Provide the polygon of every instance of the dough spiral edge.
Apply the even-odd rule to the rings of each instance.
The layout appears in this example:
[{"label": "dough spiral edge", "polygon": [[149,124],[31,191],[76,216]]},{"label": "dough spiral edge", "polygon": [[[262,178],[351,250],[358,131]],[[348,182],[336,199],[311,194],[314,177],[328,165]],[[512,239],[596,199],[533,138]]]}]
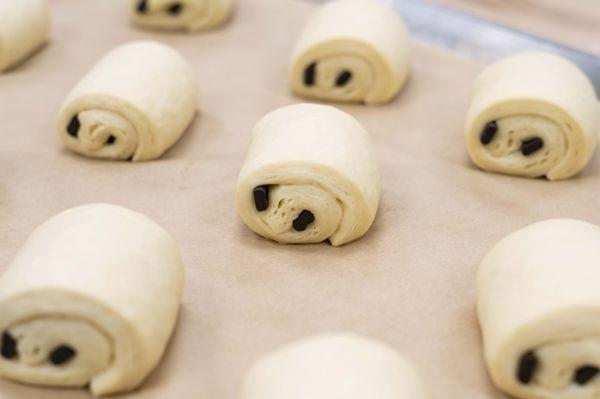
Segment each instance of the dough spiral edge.
[{"label": "dough spiral edge", "polygon": [[105,395],[128,391],[140,385],[160,360],[175,326],[183,290],[183,267],[177,246],[169,234],[145,216],[123,208],[107,204],[91,204],[63,211],[39,226],[31,235],[0,279],[0,332],[2,336],[0,366],[0,375],[27,384],[62,387],[82,387],[89,384],[93,395]]},{"label": "dough spiral edge", "polygon": [[191,123],[196,113],[198,95],[191,67],[180,54],[168,46],[152,41],[135,41],[120,46],[107,53],[70,92],[63,104],[57,118],[57,131],[64,144],[73,151],[88,157],[118,160],[144,161],[158,158],[176,143]]},{"label": "dough spiral edge", "polygon": [[145,159],[145,147],[151,147],[153,143],[147,142],[153,135],[148,122],[133,106],[113,97],[102,97],[90,96],[81,98],[71,103],[61,111],[58,123],[59,134],[64,144],[74,152],[90,157],[118,160],[128,160],[137,161]]},{"label": "dough spiral edge", "polygon": [[309,104],[299,104],[278,109],[268,114],[256,125],[244,165],[240,173],[236,192],[238,213],[245,223],[258,234],[281,243],[315,243],[327,240],[334,246],[339,246],[359,238],[369,230],[377,212],[381,188],[379,173],[368,132],[351,116],[332,107]]},{"label": "dough spiral edge", "polygon": [[[260,171],[245,179],[238,187],[238,208],[243,221],[259,235],[286,244],[317,243],[328,240],[336,247],[364,234],[371,224],[363,225],[362,220],[372,220],[374,215],[369,214],[367,206],[360,200],[361,196],[344,177],[332,171],[324,172],[320,165],[292,164],[279,164]],[[268,185],[271,198],[269,206],[265,213],[245,210],[255,209],[256,205],[252,194],[255,187]],[[306,226],[304,231],[295,231],[294,222],[300,218],[303,211],[310,211],[313,216],[313,222]],[[277,195],[279,190],[283,191],[282,195]]]},{"label": "dough spiral edge", "polygon": [[478,314],[483,336],[486,363],[493,381],[503,391],[513,396],[526,399],[593,399],[600,393],[600,297],[595,285],[600,272],[597,263],[600,258],[600,227],[570,219],[555,219],[533,224],[505,237],[484,257],[478,272]]},{"label": "dough spiral edge", "polygon": [[560,180],[570,178],[583,170],[593,155],[597,140],[596,136],[600,122],[600,106],[590,81],[575,65],[555,55],[543,53],[523,53],[502,60],[486,68],[478,77],[472,90],[471,102],[467,115],[466,141],[468,153],[475,164],[487,171],[533,178],[545,176],[549,180]]},{"label": "dough spiral edge", "polygon": [[322,6],[317,10],[308,22],[296,45],[290,65],[290,80],[295,93],[304,97],[337,102],[362,102],[366,104],[381,104],[391,101],[403,87],[409,75],[409,53],[408,32],[402,20],[394,10],[384,4],[367,0],[336,0]]},{"label": "dough spiral edge", "polygon": [[[96,366],[84,364],[83,367],[67,368],[68,372],[63,372],[58,365],[54,371],[51,365],[43,366],[42,359],[31,365],[43,367],[46,372],[50,372],[50,380],[47,375],[3,360],[0,364],[0,372],[5,377],[28,384],[36,384],[44,386],[69,387],[82,387],[90,383],[90,391],[95,395],[102,395],[112,393],[115,385],[126,384],[128,389],[139,384],[141,377],[132,382],[128,380],[131,375],[135,374],[133,362],[147,363],[144,348],[138,344],[141,340],[118,314],[111,311],[92,299],[76,293],[67,293],[46,289],[5,299],[0,302],[0,310],[3,314],[0,325],[0,331],[13,335],[16,340],[22,340],[27,337],[27,327],[34,321],[43,321],[50,324],[58,320],[62,325],[66,321],[79,323],[87,326],[104,339],[99,342],[104,350],[99,350],[97,345],[82,347],[72,345],[77,341],[86,341],[91,335],[88,329],[87,336],[70,332],[69,329],[62,329],[62,338],[56,342],[57,346],[66,344],[76,349],[78,358],[83,354],[88,358],[104,360]],[[32,352],[31,347],[24,350],[19,349],[20,358],[28,356],[27,349]],[[24,337],[14,332],[20,329],[25,331]],[[41,301],[45,302],[43,311],[38,310]],[[42,345],[41,354],[49,354],[49,350],[44,350]],[[102,320],[102,324],[98,324],[98,320]]]}]

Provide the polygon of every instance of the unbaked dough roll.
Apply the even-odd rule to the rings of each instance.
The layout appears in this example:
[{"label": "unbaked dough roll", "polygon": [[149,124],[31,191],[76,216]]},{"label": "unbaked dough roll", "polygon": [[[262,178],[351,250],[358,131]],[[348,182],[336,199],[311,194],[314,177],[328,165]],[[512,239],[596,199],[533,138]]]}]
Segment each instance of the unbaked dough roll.
[{"label": "unbaked dough roll", "polygon": [[260,359],[247,373],[239,399],[421,399],[430,398],[419,376],[412,365],[391,348],[372,339],[346,334],[337,334],[312,337],[290,344]]},{"label": "unbaked dough roll", "polygon": [[278,109],[265,116],[254,129],[252,140],[242,169],[239,176],[237,190],[237,205],[240,216],[249,227],[260,235],[282,243],[317,243],[328,239],[334,247],[361,238],[371,226],[377,211],[380,195],[380,178],[369,134],[353,117],[333,107],[308,104],[299,104]]},{"label": "unbaked dough roll", "polygon": [[143,215],[120,207],[104,204],[91,204],[67,210],[50,219],[35,230],[0,279],[0,331],[2,335],[0,375],[20,382],[45,386],[82,387],[89,383],[92,394],[103,395],[129,390],[138,386],[158,363],[174,328],[181,300],[183,284],[183,268],[176,243],[166,231]]},{"label": "unbaked dough roll", "polygon": [[486,362],[493,380],[500,389],[513,396],[526,399],[595,399],[600,397],[600,227],[567,218],[536,223],[511,234],[499,242],[484,258],[478,273],[478,312],[484,340]]},{"label": "unbaked dough roll", "polygon": [[192,32],[213,28],[222,24],[228,19],[232,12],[234,4],[234,0],[130,0],[131,6],[131,15],[134,23],[140,26],[151,28],[178,30],[186,30]]},{"label": "unbaked dough roll", "polygon": [[389,102],[402,89],[409,72],[409,43],[407,30],[400,16],[388,6],[376,0],[336,0],[322,6],[310,19],[296,46],[291,62],[290,77],[294,91],[302,96],[324,100],[343,102],[363,102],[367,104],[375,104]]},{"label": "unbaked dough roll", "polygon": [[50,21],[50,14],[48,6],[45,0],[0,0],[0,72],[16,65],[27,58],[48,41]]},{"label": "unbaked dough roll", "polygon": [[65,100],[58,117],[58,130],[60,136],[69,149],[88,157],[140,161],[158,158],[178,140],[192,121],[197,108],[197,91],[191,67],[174,49],[156,42],[144,41],[125,44],[111,51],[78,83]]},{"label": "unbaked dough roll", "polygon": [[600,107],[593,86],[583,72],[570,62],[555,55],[543,53],[523,53],[502,60],[486,68],[477,79],[473,88],[471,103],[467,117],[466,139],[468,152],[473,162],[483,169],[489,171],[535,178],[545,176],[550,180],[566,179],[580,172],[589,162],[596,146],[596,137],[600,128]]}]

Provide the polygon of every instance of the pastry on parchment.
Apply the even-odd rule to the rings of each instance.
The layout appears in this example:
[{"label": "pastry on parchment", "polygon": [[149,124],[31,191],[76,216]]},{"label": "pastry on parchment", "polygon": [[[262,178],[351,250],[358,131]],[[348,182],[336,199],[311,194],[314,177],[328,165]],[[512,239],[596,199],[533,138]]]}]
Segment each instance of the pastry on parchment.
[{"label": "pastry on parchment", "polygon": [[0,279],[0,331],[1,337],[0,376],[28,384],[62,387],[82,387],[88,385],[94,395],[104,395],[126,391],[138,387],[159,362],[175,325],[183,289],[183,269],[177,245],[167,232],[145,216],[121,207],[105,204],[91,204],[70,209],[51,218],[33,232]]},{"label": "pastry on parchment", "polygon": [[46,0],[0,0],[0,72],[15,66],[30,56],[48,41],[50,24],[50,12]]},{"label": "pastry on parchment", "polygon": [[347,334],[332,334],[306,338],[287,345],[261,358],[246,375],[239,399],[426,399],[430,397],[419,375],[411,364],[387,345],[368,338]]},{"label": "pastry on parchment", "polygon": [[501,390],[515,397],[525,399],[594,399],[600,397],[600,227],[584,222],[570,219],[554,219],[533,224],[504,237],[484,258],[478,272],[478,313],[483,335],[486,362],[493,381]]},{"label": "pastry on parchment", "polygon": [[58,129],[59,135],[68,148],[77,153],[94,158],[141,161],[158,158],[178,140],[193,120],[197,106],[197,88],[190,65],[173,49],[157,42],[140,41],[124,44],[109,52],[73,89],[64,102],[58,116]]},{"label": "pastry on parchment", "polygon": [[295,48],[290,67],[290,78],[293,89],[297,94],[305,97],[336,102],[362,102],[366,104],[378,104],[387,102],[396,96],[403,86],[409,74],[409,42],[407,29],[399,14],[390,7],[377,0],[335,0],[321,6],[309,20]]},{"label": "pastry on parchment", "polygon": [[244,222],[259,235],[283,243],[317,243],[328,239],[335,247],[362,237],[369,229],[377,212],[380,195],[380,177],[369,133],[351,116],[333,107],[309,104],[299,104],[278,109],[268,114],[256,125],[243,167],[239,175],[236,195],[238,211]]},{"label": "pastry on parchment", "polygon": [[586,75],[568,60],[549,53],[522,53],[502,60],[484,69],[474,84],[470,106],[467,116],[466,141],[469,154],[475,164],[487,171],[534,178],[544,176],[551,180],[567,179],[580,172],[589,162],[594,152],[600,127],[600,106],[593,87]]},{"label": "pastry on parchment", "polygon": [[134,23],[140,26],[148,28],[174,30],[184,30],[192,32],[214,28],[224,23],[230,16],[234,7],[234,0],[130,0],[131,13],[131,17]]}]

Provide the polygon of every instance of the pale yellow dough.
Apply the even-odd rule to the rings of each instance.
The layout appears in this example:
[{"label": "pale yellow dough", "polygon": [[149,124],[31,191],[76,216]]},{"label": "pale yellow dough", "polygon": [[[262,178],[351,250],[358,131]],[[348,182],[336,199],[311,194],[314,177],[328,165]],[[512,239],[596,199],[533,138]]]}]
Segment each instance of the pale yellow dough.
[{"label": "pale yellow dough", "polygon": [[[600,127],[600,106],[593,87],[586,75],[569,61],[552,54],[542,53],[523,53],[502,60],[486,68],[477,79],[472,90],[471,104],[467,116],[466,141],[469,154],[474,163],[484,170],[533,178],[545,176],[550,180],[566,179],[580,172],[589,162],[594,152]],[[545,143],[541,149],[528,155],[522,153],[522,142],[538,137]],[[492,141],[486,144],[480,140],[487,123],[497,122],[498,130]]]},{"label": "pale yellow dough", "polygon": [[[104,204],[91,204],[67,210],[48,220],[34,231],[0,279],[0,332],[10,334],[17,342],[17,356],[10,359],[0,358],[0,375],[20,382],[45,386],[80,387],[90,384],[90,391],[97,396],[135,389],[157,365],[174,328],[181,300],[183,285],[183,267],[176,244],[169,234],[145,216],[121,207]],[[76,350],[76,356],[68,362],[57,366],[49,363],[49,355],[58,345],[67,345]]]},{"label": "pale yellow dough", "polygon": [[[530,399],[594,399],[600,397],[600,374],[584,384],[576,383],[575,376],[577,371],[586,366],[600,368],[600,228],[584,222],[568,219],[555,219],[534,224],[506,236],[485,256],[478,273],[478,313],[483,335],[486,362],[493,381],[503,391],[517,398]],[[528,383],[517,378],[522,356],[531,350],[537,358],[537,365],[530,374]]]},{"label": "pale yellow dough", "polygon": [[[254,129],[251,143],[242,169],[239,176],[236,195],[238,211],[244,222],[258,234],[281,243],[317,243],[328,239],[335,247],[359,238],[367,232],[373,221],[377,211],[380,195],[380,177],[369,134],[353,117],[333,107],[308,104],[299,104],[278,109],[265,116]],[[257,186],[269,185],[269,208],[258,212],[252,192]],[[293,222],[304,209],[313,213],[316,220],[303,231],[293,229]]]},{"label": "pale yellow dough", "polygon": [[[145,0],[145,11],[141,12],[139,9],[141,0],[130,0],[131,19],[135,24],[143,27],[155,29],[178,30],[185,30],[190,32],[194,32],[211,29],[219,26],[226,22],[232,13],[234,6],[234,0]],[[176,4],[181,5],[180,11],[175,14],[169,13],[168,9]]]},{"label": "pale yellow dough", "polygon": [[[367,104],[378,104],[387,102],[396,96],[403,86],[409,74],[409,43],[408,32],[399,14],[390,7],[377,0],[335,0],[321,6],[309,20],[294,50],[290,70],[290,78],[293,89],[297,94],[306,97],[338,102],[363,102]],[[305,82],[306,69],[314,63],[314,84],[308,86]],[[351,72],[352,76],[343,86],[335,85],[339,77],[344,71]]]},{"label": "pale yellow dough", "polygon": [[[173,49],[157,42],[141,41],[122,45],[111,51],[77,84],[64,102],[58,116],[58,134],[69,149],[89,157],[122,160],[144,161],[158,158],[180,138],[193,119],[197,109],[197,87],[190,65]],[[80,126],[76,136],[69,133],[68,129],[76,116]]]},{"label": "pale yellow dough", "polygon": [[15,66],[27,58],[48,41],[50,24],[50,12],[46,0],[0,0],[0,72]]},{"label": "pale yellow dough", "polygon": [[256,363],[246,375],[239,399],[423,399],[430,397],[414,367],[391,348],[377,341],[364,337],[347,334],[332,334],[307,338],[288,345],[265,356]]}]

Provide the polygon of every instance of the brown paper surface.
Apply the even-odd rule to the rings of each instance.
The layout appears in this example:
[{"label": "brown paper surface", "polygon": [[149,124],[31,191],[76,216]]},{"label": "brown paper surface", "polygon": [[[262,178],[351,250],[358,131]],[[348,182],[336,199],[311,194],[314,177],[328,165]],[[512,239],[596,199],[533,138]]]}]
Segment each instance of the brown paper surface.
[{"label": "brown paper surface", "polygon": [[[412,56],[413,73],[403,93],[390,105],[374,107],[340,106],[358,118],[372,134],[382,173],[383,193],[379,213],[370,232],[362,239],[337,249],[327,245],[284,246],[263,239],[245,227],[235,212],[234,196],[237,174],[243,161],[253,125],[270,109],[301,101],[291,95],[286,74],[289,55],[305,19],[315,5],[299,0],[241,0],[233,22],[218,31],[195,35],[156,33],[131,28],[123,0],[53,0],[54,25],[51,43],[42,52],[16,70],[0,76],[0,271],[6,267],[34,228],[57,212],[80,204],[103,201],[118,204],[143,212],[170,231],[180,244],[186,268],[186,290],[179,324],[163,361],[139,391],[121,397],[147,399],[234,399],[245,370],[261,355],[285,343],[312,334],[336,331],[361,333],[385,341],[416,363],[435,398],[504,398],[491,386],[484,367],[475,310],[475,271],[483,255],[499,238],[529,223],[552,217],[575,217],[600,225],[600,166],[597,156],[583,174],[569,181],[553,183],[484,173],[472,165],[466,153],[462,132],[470,85],[482,66],[457,55],[414,42]],[[176,47],[194,65],[200,92],[199,116],[180,142],[160,160],[139,164],[90,160],[68,152],[58,140],[54,120],[64,96],[104,53],[121,43],[136,39],[156,39]],[[86,390],[41,389],[0,380],[0,398],[79,399],[91,397]]]}]

